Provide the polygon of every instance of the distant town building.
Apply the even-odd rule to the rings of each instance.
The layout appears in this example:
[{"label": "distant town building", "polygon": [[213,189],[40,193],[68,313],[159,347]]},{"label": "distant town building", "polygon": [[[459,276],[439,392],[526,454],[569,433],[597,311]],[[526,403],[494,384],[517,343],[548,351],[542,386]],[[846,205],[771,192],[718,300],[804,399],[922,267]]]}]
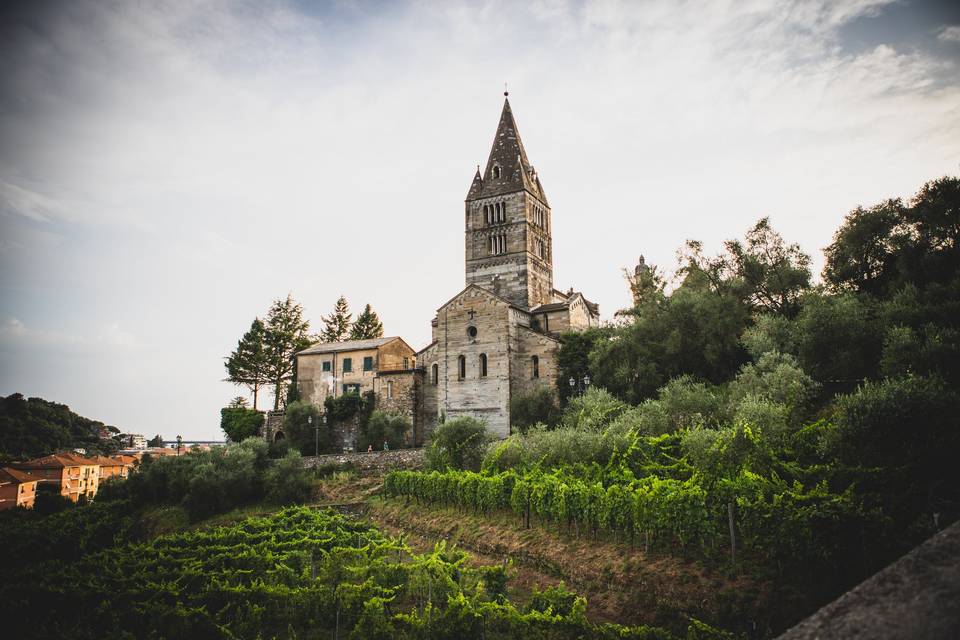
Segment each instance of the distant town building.
[{"label": "distant town building", "polygon": [[38,480],[37,490],[48,490],[58,493],[74,502],[78,501],[81,495],[89,499],[95,497],[99,482],[99,466],[96,462],[71,454],[64,453],[51,455],[23,462],[13,463],[9,466]]},{"label": "distant town building", "polygon": [[147,448],[147,438],[141,434],[121,434],[119,437],[120,443],[122,448],[128,448],[142,450]]},{"label": "distant town building", "polygon": [[9,467],[0,469],[0,510],[10,509],[20,507],[32,509],[34,505],[36,490],[38,479],[22,471]]}]

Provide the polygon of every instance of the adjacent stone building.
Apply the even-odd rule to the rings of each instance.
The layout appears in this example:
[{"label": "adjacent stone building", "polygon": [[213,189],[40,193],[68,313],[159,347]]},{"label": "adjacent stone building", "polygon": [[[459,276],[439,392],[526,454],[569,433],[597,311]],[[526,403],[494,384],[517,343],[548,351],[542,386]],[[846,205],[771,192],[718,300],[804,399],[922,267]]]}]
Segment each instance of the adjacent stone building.
[{"label": "adjacent stone building", "polygon": [[[599,324],[599,307],[571,288],[564,292],[553,288],[552,211],[540,180],[524,149],[508,99],[506,98],[485,170],[477,169],[465,200],[465,288],[438,308],[432,322],[432,342],[416,354],[399,338],[315,345],[297,355],[297,372],[300,397],[320,405],[328,395],[373,390],[378,407],[408,414],[412,424],[411,444],[422,444],[441,417],[474,416],[483,420],[497,438],[510,435],[510,400],[540,387],[556,390],[558,335],[566,331],[579,331]],[[337,367],[337,359],[351,358],[350,367],[357,367],[358,358],[365,358],[364,374],[350,376]],[[392,360],[383,358],[389,348]]]}]

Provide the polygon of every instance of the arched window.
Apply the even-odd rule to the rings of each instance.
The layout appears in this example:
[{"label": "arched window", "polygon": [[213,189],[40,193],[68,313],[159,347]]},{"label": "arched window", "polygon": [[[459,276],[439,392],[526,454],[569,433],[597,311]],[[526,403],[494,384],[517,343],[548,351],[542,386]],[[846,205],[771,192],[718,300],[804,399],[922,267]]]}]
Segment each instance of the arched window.
[{"label": "arched window", "polygon": [[458,376],[461,380],[465,379],[466,375],[466,365],[465,356],[462,355],[458,357]]},{"label": "arched window", "polygon": [[539,378],[539,357],[535,355],[531,357],[532,367],[532,378]]},{"label": "arched window", "polygon": [[481,353],[479,357],[480,371],[480,377],[487,377],[487,363],[488,363],[486,354]]},{"label": "arched window", "polygon": [[485,222],[488,226],[490,223],[490,217],[489,212],[488,205],[484,205],[483,207],[483,211]]},{"label": "arched window", "polygon": [[496,178],[500,178],[501,174],[501,170],[499,166],[495,165],[493,168],[493,177]]},{"label": "arched window", "polygon": [[438,385],[438,364],[434,363],[432,366],[432,381],[434,385]]}]

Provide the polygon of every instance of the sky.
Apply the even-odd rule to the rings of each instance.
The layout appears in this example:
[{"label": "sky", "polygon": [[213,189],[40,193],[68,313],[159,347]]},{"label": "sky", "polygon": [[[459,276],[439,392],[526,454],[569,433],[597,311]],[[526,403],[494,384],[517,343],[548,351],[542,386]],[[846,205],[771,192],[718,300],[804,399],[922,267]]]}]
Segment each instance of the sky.
[{"label": "sky", "polygon": [[767,215],[777,231],[812,255],[816,275],[834,232],[851,209],[893,197],[909,198],[927,180],[960,173],[960,3],[874,0],[651,2],[289,2],[280,0],[155,2],[10,0],[0,7],[0,393],[40,396],[129,432],[219,440],[219,409],[244,390],[224,382],[223,360],[255,317],[264,315],[273,300],[293,294],[316,330],[342,293],[355,313],[370,302],[387,329],[419,350],[429,342],[433,312],[464,286],[463,202],[476,167],[486,162],[501,109],[505,81],[522,139],[552,206],[555,286],[580,290],[599,304],[604,320],[630,301],[622,271],[642,256],[669,274],[686,239],[699,239],[712,254]]}]

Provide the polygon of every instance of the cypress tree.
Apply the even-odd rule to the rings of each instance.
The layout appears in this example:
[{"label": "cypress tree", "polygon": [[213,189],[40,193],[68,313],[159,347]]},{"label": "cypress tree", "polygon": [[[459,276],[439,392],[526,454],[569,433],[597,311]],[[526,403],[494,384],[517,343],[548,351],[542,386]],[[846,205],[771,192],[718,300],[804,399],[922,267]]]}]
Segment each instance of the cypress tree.
[{"label": "cypress tree", "polygon": [[350,335],[350,340],[359,340],[383,337],[384,332],[383,326],[376,313],[372,309],[370,304],[368,303],[353,325]]},{"label": "cypress tree", "polygon": [[347,300],[342,294],[337,301],[332,315],[322,317],[325,326],[320,335],[323,342],[337,342],[345,340],[350,335],[351,321],[352,314],[349,311]]}]

